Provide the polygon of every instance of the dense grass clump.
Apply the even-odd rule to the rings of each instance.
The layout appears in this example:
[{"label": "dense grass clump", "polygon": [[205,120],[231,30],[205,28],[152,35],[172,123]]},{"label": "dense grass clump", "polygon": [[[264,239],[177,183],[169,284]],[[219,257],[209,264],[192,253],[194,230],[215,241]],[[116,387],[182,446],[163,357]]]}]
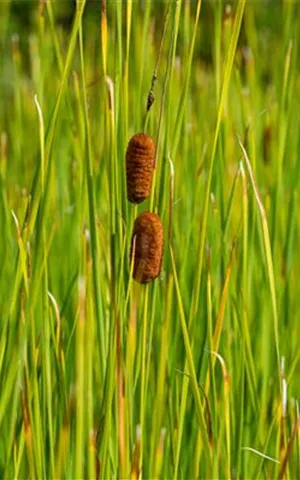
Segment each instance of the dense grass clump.
[{"label": "dense grass clump", "polygon": [[[0,1],[0,239],[0,478],[187,478],[300,478],[299,361],[299,239],[300,101],[300,2],[225,2],[193,0],[163,1],[64,2],[57,0],[19,2]],[[135,206],[127,200],[126,153],[129,139],[137,132],[146,132],[154,141],[142,160],[150,159],[145,190],[143,169],[139,163],[138,194],[132,196]],[[152,282],[143,285],[133,255],[137,237],[134,224],[146,215],[159,220],[159,243],[148,224],[146,243],[156,261]],[[162,243],[162,228],[164,232],[164,259],[161,265]]]}]

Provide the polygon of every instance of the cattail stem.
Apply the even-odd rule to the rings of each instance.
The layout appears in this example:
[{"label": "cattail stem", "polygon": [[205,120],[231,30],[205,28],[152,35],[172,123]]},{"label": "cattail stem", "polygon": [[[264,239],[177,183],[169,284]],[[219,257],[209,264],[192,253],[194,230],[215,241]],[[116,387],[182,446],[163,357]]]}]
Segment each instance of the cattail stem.
[{"label": "cattail stem", "polygon": [[[173,32],[169,48],[168,57],[168,61],[164,79],[162,98],[161,102],[160,111],[159,121],[157,134],[156,145],[156,151],[154,165],[154,171],[152,187],[150,202],[150,211],[153,211],[154,205],[154,198],[156,178],[156,167],[158,155],[159,145],[162,127],[162,123],[165,103],[166,97],[167,88],[172,61],[172,54],[174,39],[174,30]],[[178,4],[176,4],[176,9],[178,9]]]}]

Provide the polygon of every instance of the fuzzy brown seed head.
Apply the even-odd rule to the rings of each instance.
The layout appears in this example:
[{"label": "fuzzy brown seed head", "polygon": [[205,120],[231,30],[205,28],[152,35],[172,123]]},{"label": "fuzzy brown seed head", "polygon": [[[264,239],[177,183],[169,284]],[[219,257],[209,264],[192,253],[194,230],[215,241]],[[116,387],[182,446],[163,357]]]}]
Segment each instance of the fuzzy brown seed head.
[{"label": "fuzzy brown seed head", "polygon": [[133,266],[133,278],[140,283],[146,283],[153,280],[159,276],[161,268],[163,251],[163,227],[160,219],[158,215],[153,213],[145,212],[137,217],[134,224],[134,228],[132,236],[130,258],[131,262],[134,253]]},{"label": "fuzzy brown seed head", "polygon": [[140,203],[148,197],[151,191],[153,173],[154,169],[155,155],[155,146],[153,138],[145,134],[141,133],[133,136],[129,141],[126,153],[126,163],[127,185],[127,197],[130,202],[135,203]]}]

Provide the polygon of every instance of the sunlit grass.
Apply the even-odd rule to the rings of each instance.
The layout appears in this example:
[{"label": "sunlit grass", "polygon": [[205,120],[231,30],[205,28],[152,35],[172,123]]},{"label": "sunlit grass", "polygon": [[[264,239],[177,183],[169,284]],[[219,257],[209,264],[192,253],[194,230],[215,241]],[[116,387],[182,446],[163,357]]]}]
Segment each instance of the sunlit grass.
[{"label": "sunlit grass", "polygon": [[[0,478],[300,478],[299,406],[299,257],[298,244],[300,221],[298,212],[300,152],[300,80],[299,57],[300,8],[297,2],[264,3],[238,0],[229,7],[221,1],[78,2],[70,28],[61,22],[61,1],[28,2],[28,25],[17,19],[14,1],[1,1],[0,54],[0,220],[2,239],[0,253]],[[158,213],[163,221],[165,236],[163,268],[159,279],[145,286],[132,281],[129,254],[133,221],[139,213],[149,210]],[[145,129],[158,143],[152,195],[137,207],[126,199],[125,152],[130,136]],[[156,100],[147,115],[146,108],[150,88]]]}]

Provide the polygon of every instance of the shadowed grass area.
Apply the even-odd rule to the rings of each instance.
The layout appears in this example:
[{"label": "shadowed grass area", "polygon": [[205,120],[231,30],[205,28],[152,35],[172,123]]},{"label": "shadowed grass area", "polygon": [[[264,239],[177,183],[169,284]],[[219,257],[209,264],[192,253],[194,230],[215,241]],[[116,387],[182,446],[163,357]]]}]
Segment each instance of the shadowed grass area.
[{"label": "shadowed grass area", "polygon": [[[6,0],[0,2],[0,221],[2,237],[0,252],[0,478],[300,478],[299,387],[299,235],[300,83],[300,6],[298,2],[251,2],[191,1],[63,2],[56,0],[23,3]],[[133,266],[130,262],[131,238],[135,217],[146,210],[158,213],[164,225],[164,255],[161,275],[152,283],[142,286],[132,279]],[[129,138],[143,130],[156,141],[156,165],[151,195],[137,206],[127,201],[125,155]],[[150,89],[155,101],[147,114]]]}]

